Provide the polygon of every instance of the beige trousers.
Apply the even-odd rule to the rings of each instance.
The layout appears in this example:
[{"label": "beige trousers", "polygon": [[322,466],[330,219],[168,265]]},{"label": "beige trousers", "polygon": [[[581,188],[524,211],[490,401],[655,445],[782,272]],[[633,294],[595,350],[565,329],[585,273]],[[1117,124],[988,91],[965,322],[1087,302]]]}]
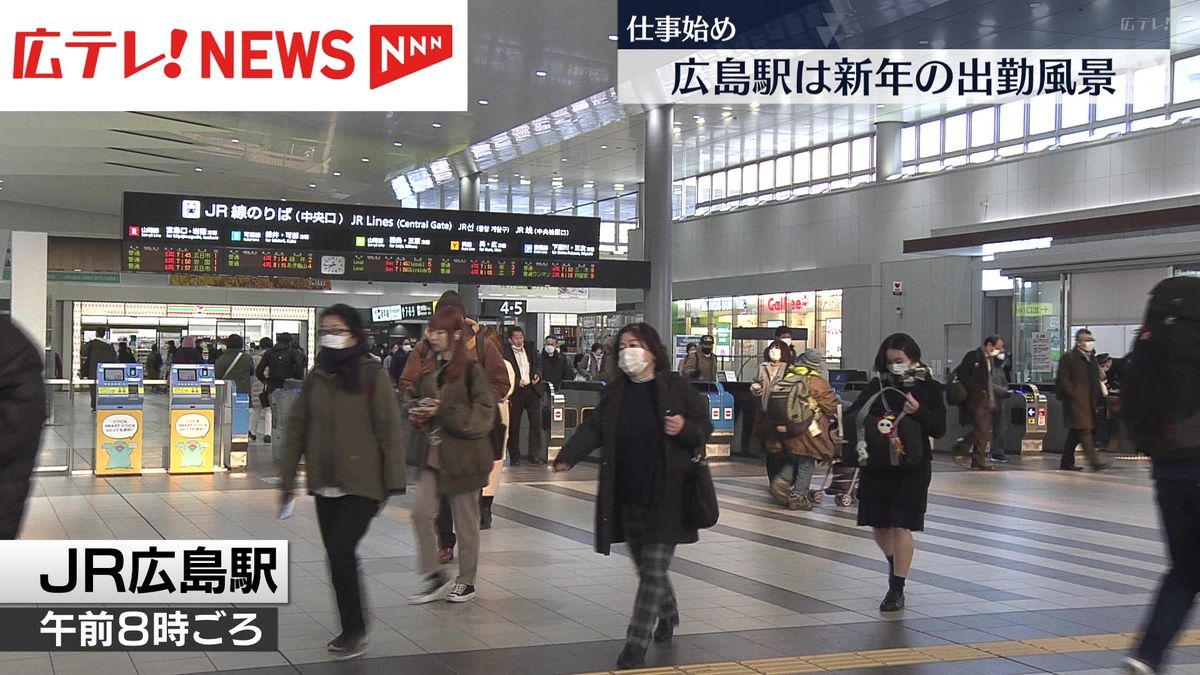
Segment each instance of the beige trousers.
[{"label": "beige trousers", "polygon": [[[423,469],[416,487],[412,509],[412,521],[419,548],[419,570],[422,575],[427,575],[437,571],[442,567],[438,560],[438,540],[436,522],[440,505],[440,497],[437,490],[437,474],[429,469]],[[459,572],[457,582],[474,586],[478,567],[480,524],[478,492],[468,492],[454,495],[447,495],[457,535]]]}]

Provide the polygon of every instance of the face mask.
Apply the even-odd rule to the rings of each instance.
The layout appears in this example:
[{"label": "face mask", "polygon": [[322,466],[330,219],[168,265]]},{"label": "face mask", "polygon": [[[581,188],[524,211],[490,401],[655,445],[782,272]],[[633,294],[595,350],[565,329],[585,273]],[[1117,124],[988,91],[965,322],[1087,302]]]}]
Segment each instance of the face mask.
[{"label": "face mask", "polygon": [[1094,341],[1088,341],[1083,343],[1082,344],[1082,349],[1089,353],[1094,351]]},{"label": "face mask", "polygon": [[546,345],[544,348],[545,353],[552,356],[556,352],[556,347],[551,345]]},{"label": "face mask", "polygon": [[788,346],[791,346],[793,339],[789,337],[782,337],[784,338],[779,338],[781,342]]},{"label": "face mask", "polygon": [[635,347],[629,347],[621,350],[619,356],[619,365],[620,369],[632,378],[638,376],[647,368],[648,361],[645,349]]},{"label": "face mask", "polygon": [[1001,352],[1001,353],[996,354],[995,358],[1000,361],[1005,361],[1003,360],[1007,357],[1005,353]]},{"label": "face mask", "polygon": [[706,355],[711,355],[714,349],[710,346],[706,346],[701,348],[701,352]]},{"label": "face mask", "polygon": [[413,348],[410,344],[406,344],[401,346],[401,351],[406,354],[411,352]]},{"label": "face mask", "polygon": [[888,365],[892,373],[896,375],[903,375],[911,369],[911,364],[907,363],[893,363]]},{"label": "face mask", "polygon": [[322,335],[319,339],[319,346],[325,349],[344,349],[350,347],[352,339],[350,335]]},{"label": "face mask", "polygon": [[777,348],[773,348],[768,351],[768,356],[771,361],[779,361],[782,355],[781,350]]}]

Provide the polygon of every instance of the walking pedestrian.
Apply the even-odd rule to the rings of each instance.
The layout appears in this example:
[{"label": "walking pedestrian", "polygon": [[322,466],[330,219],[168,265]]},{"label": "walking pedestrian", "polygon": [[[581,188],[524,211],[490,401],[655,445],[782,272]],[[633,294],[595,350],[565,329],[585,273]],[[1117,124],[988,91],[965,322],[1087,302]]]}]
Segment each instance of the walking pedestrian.
[{"label": "walking pedestrian", "polygon": [[972,427],[967,436],[955,445],[955,462],[960,465],[965,464],[965,455],[969,450],[971,457],[971,469],[979,471],[994,471],[995,467],[988,462],[989,456],[988,447],[992,437],[993,412],[999,408],[992,380],[993,360],[1004,348],[1004,340],[995,334],[985,339],[982,347],[972,350],[966,354],[955,371],[956,378],[966,388],[967,397],[960,407],[960,423]]},{"label": "walking pedestrian", "polygon": [[598,448],[602,449],[599,487],[596,502],[595,545],[597,552],[608,555],[613,542],[627,542],[640,580],[623,650],[618,659],[618,668],[629,669],[642,666],[650,641],[669,641],[679,623],[678,606],[668,574],[676,545],[697,542],[699,533],[690,520],[685,482],[690,475],[693,455],[702,451],[712,429],[706,401],[684,377],[671,371],[671,360],[657,332],[644,322],[624,326],[615,340],[618,351],[603,401],[575,432],[554,461],[556,471],[567,471]]},{"label": "walking pedestrian", "polygon": [[1095,443],[1096,410],[1103,397],[1100,369],[1094,355],[1095,351],[1093,334],[1088,329],[1080,329],[1075,336],[1076,346],[1060,358],[1055,384],[1055,393],[1063,403],[1063,416],[1068,432],[1060,460],[1060,470],[1081,471],[1075,461],[1075,450],[1077,446],[1082,446],[1087,462],[1094,471],[1102,471],[1110,467],[1111,463],[1102,461]]},{"label": "walking pedestrian", "polygon": [[0,429],[5,430],[0,436],[0,533],[0,539],[16,539],[21,527],[46,415],[46,399],[42,376],[42,358],[36,346],[13,322],[9,316],[0,314]]},{"label": "walking pedestrian", "polygon": [[301,457],[306,460],[306,490],[315,497],[317,519],[326,553],[342,631],[326,648],[341,658],[354,658],[366,652],[367,629],[356,549],[374,517],[381,511],[388,496],[406,492],[406,472],[400,413],[388,375],[368,353],[365,329],[359,311],[340,303],[323,311],[320,318],[319,345],[316,367],[308,373],[287,418],[281,474],[282,505],[285,509],[294,498],[297,469]]}]

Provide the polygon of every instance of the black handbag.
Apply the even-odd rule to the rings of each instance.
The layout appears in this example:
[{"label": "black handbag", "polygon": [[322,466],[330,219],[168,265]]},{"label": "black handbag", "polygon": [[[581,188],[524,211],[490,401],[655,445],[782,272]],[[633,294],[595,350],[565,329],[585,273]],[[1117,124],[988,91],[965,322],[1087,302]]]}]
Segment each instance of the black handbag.
[{"label": "black handbag", "polygon": [[719,506],[714,484],[706,457],[702,454],[695,454],[692,458],[692,470],[686,488],[688,518],[691,525],[697,529],[706,529],[715,525],[719,518]]}]

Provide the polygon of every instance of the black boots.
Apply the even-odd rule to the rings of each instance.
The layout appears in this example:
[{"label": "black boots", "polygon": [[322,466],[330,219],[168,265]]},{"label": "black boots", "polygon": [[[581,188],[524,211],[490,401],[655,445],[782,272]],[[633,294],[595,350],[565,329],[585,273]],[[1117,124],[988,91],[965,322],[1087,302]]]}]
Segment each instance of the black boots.
[{"label": "black boots", "polygon": [[675,628],[679,623],[679,619],[677,615],[674,619],[666,620],[660,618],[657,623],[653,636],[654,641],[659,642],[665,642],[670,641],[673,637],[673,632]]},{"label": "black boots", "polygon": [[617,665],[618,670],[629,670],[641,668],[645,664],[646,649],[627,642],[618,658]]},{"label": "black boots", "polygon": [[897,576],[894,573],[889,575],[889,591],[881,603],[879,609],[883,612],[894,612],[903,609],[905,605],[904,590],[906,578]]}]

